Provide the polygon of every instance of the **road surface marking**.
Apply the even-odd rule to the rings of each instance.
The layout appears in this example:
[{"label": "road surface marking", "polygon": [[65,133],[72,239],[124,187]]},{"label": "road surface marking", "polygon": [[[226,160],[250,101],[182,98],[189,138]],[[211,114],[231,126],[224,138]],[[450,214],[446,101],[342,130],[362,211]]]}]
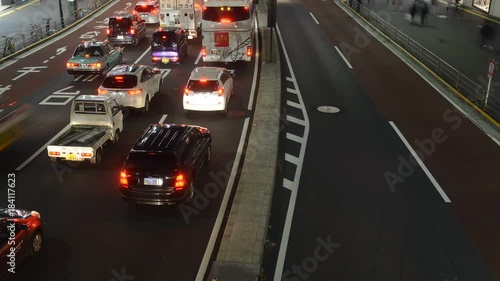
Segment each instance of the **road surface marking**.
[{"label": "road surface marking", "polygon": [[286,77],[286,80],[292,82],[293,82],[293,79],[290,77]]},{"label": "road surface marking", "polygon": [[297,103],[287,100],[287,105],[289,105],[289,106],[301,109],[301,105]]},{"label": "road surface marking", "polygon": [[[206,249],[199,269],[195,281],[204,281],[204,276],[207,271],[211,256],[212,256],[217,238],[219,234],[222,223],[224,219],[230,195],[231,195],[243,152],[249,125],[249,118],[247,117],[244,122],[243,128],[241,134],[240,140],[232,169],[220,208]],[[256,76],[258,73],[258,62],[255,60],[254,77],[254,81],[252,85],[248,107],[250,109],[252,108],[254,92],[255,90]],[[257,22],[255,20],[256,40],[256,45],[259,46],[259,39],[257,26]],[[255,56],[258,57],[258,48]]]},{"label": "road surface marking", "polygon": [[92,81],[96,79],[96,78],[100,76],[101,75],[97,74],[93,76],[92,76],[87,79],[87,81]]},{"label": "road surface marking", "polygon": [[291,116],[287,115],[286,117],[288,121],[304,126],[306,126],[306,122],[304,120],[296,118],[296,117]]},{"label": "road surface marking", "polygon": [[297,94],[297,91],[295,89],[287,88],[286,87],[287,92],[295,94]]},{"label": "road surface marking", "polygon": [[317,24],[319,25],[319,23],[312,13],[313,12],[309,12],[309,13],[313,19],[316,23]]},{"label": "road surface marking", "polygon": [[397,127],[392,121],[388,121],[403,142],[414,158],[418,163],[422,169],[426,174],[438,192],[446,203],[451,203],[450,199],[447,196],[439,184],[432,175],[425,165],[418,156],[411,146]]},{"label": "road surface marking", "polygon": [[350,69],[354,69],[353,68],[346,58],[343,54],[338,48],[337,46],[334,46],[337,51],[339,54],[343,59]]},{"label": "road surface marking", "polygon": [[36,0],[32,2],[16,8],[1,15],[0,16],[1,17],[5,16],[14,12],[14,11],[18,11],[23,8],[36,3],[40,1],[41,0]]},{"label": "road surface marking", "polygon": [[138,64],[141,59],[151,50],[151,45],[149,48],[145,50],[143,54],[134,62],[134,64]]},{"label": "road surface marking", "polygon": [[202,54],[201,50],[194,64],[196,64],[194,65],[198,64],[198,63],[201,58]]},{"label": "road surface marking", "polygon": [[163,114],[163,115],[160,120],[159,123],[159,124],[163,124],[168,115],[169,114]]},{"label": "road surface marking", "polygon": [[296,142],[302,144],[303,140],[304,139],[300,137],[293,134],[287,132],[286,134],[286,138],[288,139]]},{"label": "road surface marking", "polygon": [[287,161],[291,163],[296,165],[300,162],[299,158],[296,157],[290,154],[286,153],[285,154],[285,161]]},{"label": "road surface marking", "polygon": [[83,75],[80,75],[76,77],[73,81],[78,81],[79,79],[83,77]]},{"label": "road surface marking", "polygon": [[62,130],[51,139],[42,147],[30,157],[23,163],[15,169],[16,173],[20,171],[43,151],[47,148],[48,144],[49,145],[58,138],[64,133],[71,127],[71,126],[70,122],[69,124],[65,126]]},{"label": "road surface marking", "polygon": [[290,183],[285,178],[283,181],[283,186],[291,190],[291,194],[284,225],[280,245],[276,266],[275,268],[274,281],[281,281],[282,277],[284,264],[293,217],[294,210],[297,197],[298,190],[302,169],[303,162],[307,145],[307,141],[309,130],[309,120],[299,88],[297,84],[293,70],[281,34],[278,24],[276,22],[276,28],[279,40],[281,44],[283,51],[294,85],[297,90],[297,96],[301,105],[305,121],[303,121],[304,127],[304,132],[303,141],[301,144],[299,156],[299,162],[297,165],[294,181]]},{"label": "road surface marking", "polygon": [[162,69],[162,79],[163,79],[170,73],[171,69]]},{"label": "road surface marking", "polygon": [[46,60],[44,61],[42,62],[45,63],[46,63],[50,60]]}]

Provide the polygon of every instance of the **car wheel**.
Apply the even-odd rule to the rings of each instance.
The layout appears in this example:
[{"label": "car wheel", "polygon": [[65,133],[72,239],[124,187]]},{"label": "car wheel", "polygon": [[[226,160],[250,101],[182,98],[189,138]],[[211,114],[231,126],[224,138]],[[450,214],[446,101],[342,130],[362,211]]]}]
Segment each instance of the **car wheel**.
[{"label": "car wheel", "polygon": [[123,57],[122,53],[120,53],[119,56],[118,61],[116,65],[118,65],[122,63]]},{"label": "car wheel", "polygon": [[100,164],[102,156],[101,148],[100,148],[98,149],[97,150],[95,156],[90,160],[91,164],[98,165]]},{"label": "car wheel", "polygon": [[32,239],[31,242],[29,254],[31,256],[35,256],[40,252],[43,245],[43,236],[41,231],[39,230],[37,230],[34,234]]},{"label": "car wheel", "polygon": [[192,179],[192,181],[190,185],[187,198],[185,199],[185,203],[189,203],[188,204],[192,202],[194,197],[194,190],[195,192],[194,186],[194,182],[193,184],[194,179]]},{"label": "car wheel", "polygon": [[120,139],[120,135],[119,130],[116,130],[113,141],[113,145],[116,146],[118,145]]},{"label": "car wheel", "polygon": [[148,112],[149,110],[150,104],[148,95],[146,98],[144,107],[141,110],[141,112],[144,114]]},{"label": "car wheel", "polygon": [[139,42],[137,38],[134,38],[133,45],[136,46],[137,46]]},{"label": "car wheel", "polygon": [[162,94],[163,86],[163,82],[160,80],[159,88],[157,94],[161,95]]},{"label": "car wheel", "polygon": [[207,166],[208,166],[211,159],[211,152],[212,148],[210,143],[207,150],[207,152],[205,162],[204,164]]}]

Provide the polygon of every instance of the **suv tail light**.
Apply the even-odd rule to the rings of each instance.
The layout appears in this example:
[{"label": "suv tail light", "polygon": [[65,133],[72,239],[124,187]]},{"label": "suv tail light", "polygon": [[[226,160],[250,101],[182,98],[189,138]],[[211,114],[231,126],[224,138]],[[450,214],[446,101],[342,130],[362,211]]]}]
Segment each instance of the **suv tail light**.
[{"label": "suv tail light", "polygon": [[187,96],[189,92],[189,89],[187,88],[184,89],[184,94]]},{"label": "suv tail light", "polygon": [[222,96],[223,92],[224,94],[224,90],[225,89],[222,88],[218,89],[217,94],[218,92],[218,96]]},{"label": "suv tail light", "polygon": [[206,50],[205,46],[202,46],[202,56],[205,57],[206,57]]},{"label": "suv tail light", "polygon": [[111,31],[110,27],[109,29],[108,27],[106,31],[108,36],[109,34],[110,36]]},{"label": "suv tail light", "polygon": [[142,93],[142,89],[136,89],[134,90],[130,90],[127,92],[131,95],[141,94]]},{"label": "suv tail light", "polygon": [[151,14],[157,14],[158,12],[158,10],[157,9],[153,9],[151,12]]},{"label": "suv tail light", "polygon": [[175,190],[183,190],[186,184],[185,178],[184,178],[183,174],[179,174],[176,178],[175,181],[175,185],[174,183]]},{"label": "suv tail light", "polygon": [[134,35],[136,31],[134,28],[131,28],[130,31],[131,34]]},{"label": "suv tail light", "polygon": [[80,66],[76,63],[67,63],[67,68],[79,67],[77,66]]},{"label": "suv tail light", "polygon": [[251,46],[247,46],[247,50],[246,53],[247,57],[251,57],[252,55],[252,51]]},{"label": "suv tail light", "polygon": [[134,9],[133,12],[133,14],[138,14],[138,11]]},{"label": "suv tail light", "polygon": [[128,176],[126,172],[124,171],[123,170],[120,174],[120,184],[125,187],[128,187]]}]

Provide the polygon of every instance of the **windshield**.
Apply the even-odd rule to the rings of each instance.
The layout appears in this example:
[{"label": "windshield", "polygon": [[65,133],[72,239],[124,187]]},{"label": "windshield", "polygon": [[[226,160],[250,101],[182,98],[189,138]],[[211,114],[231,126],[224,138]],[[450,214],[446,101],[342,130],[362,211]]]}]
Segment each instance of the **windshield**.
[{"label": "windshield", "polygon": [[131,152],[128,157],[126,161],[126,166],[132,168],[135,166],[139,166],[142,168],[159,168],[165,170],[166,173],[168,169],[169,170],[177,169],[177,160],[175,155],[171,153],[166,153],[144,152]]},{"label": "windshield", "polygon": [[216,22],[233,22],[246,20],[250,19],[250,12],[248,7],[229,7],[204,7],[202,13],[202,19],[204,20]]},{"label": "windshield", "polygon": [[190,80],[188,85],[188,89],[192,90],[194,92],[210,92],[217,91],[218,89],[218,81],[214,80]]},{"label": "windshield", "polygon": [[109,23],[109,27],[113,29],[122,29],[129,30],[132,25],[131,19],[129,18],[110,18]]},{"label": "windshield", "polygon": [[172,46],[172,44],[176,42],[175,34],[171,33],[157,33],[153,34],[153,46],[159,46],[168,47]]},{"label": "windshield", "polygon": [[76,57],[82,57],[80,58],[89,57],[98,57],[103,56],[103,54],[102,49],[98,46],[85,47],[82,45],[80,45],[74,52],[73,56]]},{"label": "windshield", "polygon": [[109,76],[104,79],[102,86],[106,88],[112,88],[125,89],[132,88],[136,87],[137,83],[137,77],[134,75],[122,75],[118,76]]}]

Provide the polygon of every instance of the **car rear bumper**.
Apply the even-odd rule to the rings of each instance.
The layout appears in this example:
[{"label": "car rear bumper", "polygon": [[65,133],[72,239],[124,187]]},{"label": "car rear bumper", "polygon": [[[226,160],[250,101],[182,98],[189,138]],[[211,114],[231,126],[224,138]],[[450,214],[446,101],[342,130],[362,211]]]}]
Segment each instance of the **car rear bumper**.
[{"label": "car rear bumper", "polygon": [[[184,98],[183,103],[183,109],[185,110],[198,111],[221,111],[225,109],[226,107],[226,101],[222,97],[220,98],[206,98],[207,102],[205,103],[201,102],[198,98],[194,99],[188,99]],[[203,97],[199,99],[203,100]]]},{"label": "car rear bumper", "polygon": [[108,37],[108,40],[112,43],[116,45],[120,45],[133,44],[136,37],[128,36],[124,36],[123,39],[119,39],[116,37]]},{"label": "car rear bumper", "polygon": [[148,205],[175,205],[183,202],[187,199],[188,195],[187,189],[185,192],[174,192],[168,196],[166,193],[146,192],[128,189],[121,187],[121,191],[122,199],[126,202],[135,204]]}]

